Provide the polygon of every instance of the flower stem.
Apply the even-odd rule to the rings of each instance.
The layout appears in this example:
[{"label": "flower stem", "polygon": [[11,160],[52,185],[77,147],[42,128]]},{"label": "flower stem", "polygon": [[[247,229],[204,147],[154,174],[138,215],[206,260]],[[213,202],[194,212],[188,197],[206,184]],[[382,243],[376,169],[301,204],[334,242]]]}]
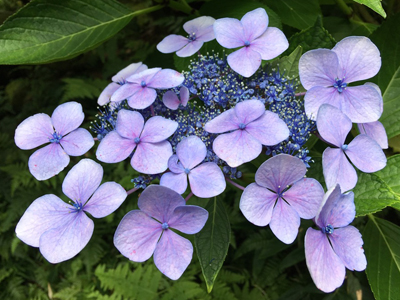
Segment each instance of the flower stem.
[{"label": "flower stem", "polygon": [[302,92],[300,93],[295,93],[295,96],[298,97],[304,96],[306,93],[307,92]]},{"label": "flower stem", "polygon": [[193,194],[191,191],[189,194],[185,199],[185,201],[188,201],[193,195]]},{"label": "flower stem", "polygon": [[152,116],[155,116],[154,108],[152,104],[150,107],[150,108]]},{"label": "flower stem", "polygon": [[93,138],[94,141],[98,141],[98,138]]},{"label": "flower stem", "polygon": [[226,178],[226,182],[227,181],[233,185],[234,186],[242,190],[246,189],[242,186],[238,184],[229,178],[228,177],[224,177]]},{"label": "flower stem", "polygon": [[132,189],[128,191],[127,190],[127,195],[129,195],[137,191],[139,188],[134,188]]},{"label": "flower stem", "polygon": [[338,6],[347,17],[351,17],[353,12],[353,10],[348,6],[347,5],[344,0],[335,0],[335,1]]}]

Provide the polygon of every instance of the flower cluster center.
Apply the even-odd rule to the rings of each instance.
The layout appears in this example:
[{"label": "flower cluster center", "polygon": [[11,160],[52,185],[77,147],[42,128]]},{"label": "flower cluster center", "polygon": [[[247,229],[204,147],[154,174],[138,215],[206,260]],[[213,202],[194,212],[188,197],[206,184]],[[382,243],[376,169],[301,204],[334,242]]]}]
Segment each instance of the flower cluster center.
[{"label": "flower cluster center", "polygon": [[162,225],[162,229],[165,230],[169,228],[168,223],[164,222]]},{"label": "flower cluster center", "polygon": [[195,33],[191,33],[188,37],[188,38],[191,42],[196,40],[196,34]]},{"label": "flower cluster center", "polygon": [[333,85],[337,90],[340,93],[342,93],[345,88],[347,87],[347,83],[344,82],[344,78],[342,79],[340,79],[336,78],[335,81],[334,85]]},{"label": "flower cluster center", "polygon": [[327,234],[332,234],[334,231],[334,229],[332,225],[328,224],[325,228],[322,229],[323,232]]},{"label": "flower cluster center", "polygon": [[56,132],[55,131],[52,135],[53,138],[49,138],[49,140],[51,143],[55,143],[59,144],[63,136],[60,134]]}]

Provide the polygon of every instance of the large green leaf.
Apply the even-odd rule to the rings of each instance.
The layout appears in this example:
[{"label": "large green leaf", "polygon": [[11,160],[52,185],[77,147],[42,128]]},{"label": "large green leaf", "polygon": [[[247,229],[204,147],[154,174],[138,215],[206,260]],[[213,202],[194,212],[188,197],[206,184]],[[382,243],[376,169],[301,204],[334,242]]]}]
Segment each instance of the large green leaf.
[{"label": "large green leaf", "polygon": [[381,0],[354,0],[354,1],[367,6],[385,18],[387,17],[386,13],[382,7]]},{"label": "large green leaf", "polygon": [[226,257],[230,241],[231,229],[227,213],[221,200],[215,197],[207,203],[206,208],[209,213],[209,217],[203,229],[199,233],[195,235],[195,244],[197,253],[206,283],[208,292],[211,292],[217,275],[221,268]]},{"label": "large green leaf", "polygon": [[371,216],[363,233],[363,236],[365,251],[368,263],[366,273],[372,290],[376,299],[379,300],[396,300],[400,299],[400,227],[388,221]]},{"label": "large green leaf", "polygon": [[280,72],[285,74],[288,78],[293,79],[298,77],[299,73],[298,68],[299,60],[302,54],[302,48],[303,47],[299,46],[289,55],[281,58],[274,61],[273,60],[272,66],[276,66],[279,67]]},{"label": "large green leaf", "polygon": [[131,11],[121,4],[112,0],[70,0],[66,1],[52,0],[34,0],[8,19],[0,28],[0,64],[32,64],[47,63],[72,58],[97,46],[111,37],[128,24],[134,16],[153,11],[164,7],[160,5],[134,12]]}]

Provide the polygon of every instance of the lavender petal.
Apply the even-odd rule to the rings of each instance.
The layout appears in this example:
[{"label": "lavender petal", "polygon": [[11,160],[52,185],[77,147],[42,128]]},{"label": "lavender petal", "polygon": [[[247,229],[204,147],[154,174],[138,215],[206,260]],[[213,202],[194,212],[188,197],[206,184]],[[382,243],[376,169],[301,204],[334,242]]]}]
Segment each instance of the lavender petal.
[{"label": "lavender petal", "polygon": [[190,171],[188,175],[191,189],[192,193],[196,196],[202,198],[208,198],[216,196],[222,193],[226,189],[226,184],[224,176],[220,168],[216,163],[211,162],[207,162],[198,166]]},{"label": "lavender petal", "polygon": [[53,126],[54,126],[56,132],[62,135],[65,135],[78,128],[82,123],[84,119],[84,114],[82,109],[82,105],[76,102],[68,102],[58,106],[54,111],[51,117]]},{"label": "lavender petal", "polygon": [[51,138],[54,131],[51,121],[51,119],[47,114],[39,113],[41,114],[36,114],[26,119],[21,123],[18,126],[16,130],[14,139],[16,144],[20,149],[27,150],[35,148],[43,144],[48,143]]}]

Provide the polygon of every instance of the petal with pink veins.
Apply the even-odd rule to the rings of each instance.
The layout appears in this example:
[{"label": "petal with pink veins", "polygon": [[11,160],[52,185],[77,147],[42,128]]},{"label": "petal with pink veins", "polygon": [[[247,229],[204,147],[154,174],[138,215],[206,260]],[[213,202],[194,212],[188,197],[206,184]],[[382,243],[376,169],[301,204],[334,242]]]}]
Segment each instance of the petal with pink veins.
[{"label": "petal with pink veins", "polygon": [[179,57],[188,57],[193,55],[200,50],[204,43],[204,42],[199,40],[195,40],[190,42],[185,46],[181,49],[176,52],[176,55]]},{"label": "petal with pink veins", "polygon": [[249,12],[244,15],[240,21],[242,23],[244,31],[244,35],[247,41],[251,42],[259,37],[267,30],[269,19],[265,9],[261,8],[258,8]]},{"label": "petal with pink veins", "polygon": [[116,131],[112,131],[105,136],[101,141],[97,149],[96,154],[97,159],[103,162],[109,163],[113,163],[120,162],[126,159],[132,152],[136,146],[135,142],[133,140],[124,138],[119,135]]},{"label": "petal with pink veins", "polygon": [[78,128],[82,123],[84,119],[84,114],[82,109],[82,105],[76,102],[68,102],[58,106],[54,111],[51,117],[52,121],[54,127],[56,132],[62,135],[65,135]]},{"label": "petal with pink veins", "polygon": [[54,131],[52,124],[51,119],[47,114],[40,113],[32,116],[26,119],[21,123],[18,126],[16,130],[14,139],[16,144],[20,149],[27,150],[35,148],[41,145],[49,142],[49,139],[53,138],[52,133],[53,135]]},{"label": "petal with pink veins", "polygon": [[159,51],[163,53],[172,53],[177,51],[181,49],[189,43],[190,41],[189,39],[180,35],[171,34],[173,35],[169,35],[166,37],[159,43],[156,46]]},{"label": "petal with pink veins", "polygon": [[202,162],[205,158],[207,154],[207,150],[205,145],[199,137],[195,136],[190,136],[188,137],[184,137],[181,142],[177,145],[176,150],[177,155],[184,168],[188,168],[189,170],[193,168]]},{"label": "petal with pink veins", "polygon": [[124,138],[133,140],[137,137],[139,137],[143,129],[144,125],[144,118],[140,113],[136,111],[132,111],[124,109],[121,109],[118,113],[116,126],[116,130],[120,136]]},{"label": "petal with pink veins", "polygon": [[232,108],[220,114],[220,115],[209,121],[204,125],[204,130],[210,133],[222,133],[233,130],[239,129],[239,126],[240,122],[235,113],[235,112],[234,108]]},{"label": "petal with pink veins", "polygon": [[259,100],[248,100],[241,102],[237,103],[235,107],[234,108],[235,113],[239,122],[246,125],[259,118],[265,113],[265,105]]},{"label": "petal with pink veins", "polygon": [[129,98],[131,96],[136,93],[142,89],[142,86],[135,84],[129,83],[125,83],[116,90],[111,96],[110,101],[115,102],[119,102]]},{"label": "petal with pink veins", "polygon": [[167,172],[162,175],[160,179],[160,185],[163,186],[167,187],[176,192],[180,194],[183,194],[186,190],[188,185],[187,180],[187,174],[183,173],[177,174],[171,172]]},{"label": "petal with pink veins", "polygon": [[195,33],[196,39],[198,39],[204,42],[206,42],[214,39],[215,37],[214,33],[213,26],[215,19],[209,16],[203,16],[196,18],[187,22],[183,25],[184,30],[190,35],[194,33]]},{"label": "petal with pink veins", "polygon": [[162,100],[163,100],[164,105],[168,108],[172,110],[176,110],[179,106],[181,102],[175,92],[171,91],[167,91],[163,96]]},{"label": "petal with pink veins", "polygon": [[113,76],[111,80],[116,83],[125,83],[126,79],[134,74],[136,74],[148,69],[146,65],[141,62],[137,63],[133,63],[129,65],[123,69],[119,71],[116,75]]},{"label": "petal with pink veins", "polygon": [[208,218],[208,211],[198,206],[186,205],[182,206],[176,207],[168,223],[169,227],[176,229],[186,234],[195,234],[199,232],[204,226]]},{"label": "petal with pink veins", "polygon": [[190,171],[188,175],[191,189],[192,193],[198,197],[203,198],[208,198],[216,196],[220,194],[225,190],[226,186],[226,182],[223,174],[220,168],[216,163],[212,162],[207,162],[198,166]]},{"label": "petal with pink veins", "polygon": [[214,26],[214,31],[217,42],[224,47],[230,49],[245,46],[245,35],[242,23],[239,20],[231,18],[223,18],[221,19],[217,19],[214,23],[213,28]]},{"label": "petal with pink veins", "polygon": [[289,46],[288,40],[284,34],[280,29],[273,27],[269,27],[260,37],[253,41],[249,47],[252,50],[258,52],[263,60],[270,60],[277,57],[285,51]]},{"label": "petal with pink veins", "polygon": [[286,244],[291,244],[296,238],[298,233],[298,229],[300,225],[300,218],[296,211],[288,204],[282,199],[278,199],[274,208],[273,209],[271,220],[269,225],[272,231],[279,240]]},{"label": "petal with pink veins", "polygon": [[139,87],[136,92],[127,98],[129,106],[135,109],[143,109],[148,107],[153,104],[157,96],[157,92],[152,88],[148,87]]},{"label": "petal with pink veins", "polygon": [[140,136],[140,141],[148,143],[156,143],[164,141],[172,135],[176,130],[178,126],[178,123],[169,119],[159,116],[154,116],[147,120],[143,128],[143,130]]},{"label": "petal with pink veins", "polygon": [[175,87],[181,84],[182,84],[185,79],[183,75],[180,73],[174,70],[170,69],[164,69],[155,74],[155,76],[148,82],[148,86],[152,88],[163,89],[167,89]]},{"label": "petal with pink veins", "polygon": [[82,128],[78,128],[62,138],[59,142],[67,154],[71,156],[80,156],[84,154],[91,149],[94,145],[94,140],[92,136],[88,130]]},{"label": "petal with pink veins", "polygon": [[102,106],[105,105],[110,102],[110,100],[112,96],[120,87],[120,85],[114,82],[112,82],[102,91],[97,101],[98,104]]},{"label": "petal with pink veins", "polygon": [[261,65],[261,54],[251,49],[253,47],[244,47],[228,55],[227,60],[228,64],[234,71],[243,76],[248,78],[254,74]]},{"label": "petal with pink veins", "polygon": [[173,155],[171,144],[167,141],[163,141],[158,143],[152,143],[140,142],[137,146],[136,150],[131,160],[131,164],[134,169],[139,172],[146,174],[158,174],[164,172],[168,167],[168,159]]},{"label": "petal with pink veins", "polygon": [[373,122],[365,123],[361,123],[357,124],[360,132],[360,134],[365,134],[372,138],[373,139],[379,144],[382,149],[387,149],[388,147],[388,138],[384,127],[381,122],[377,121]]}]

